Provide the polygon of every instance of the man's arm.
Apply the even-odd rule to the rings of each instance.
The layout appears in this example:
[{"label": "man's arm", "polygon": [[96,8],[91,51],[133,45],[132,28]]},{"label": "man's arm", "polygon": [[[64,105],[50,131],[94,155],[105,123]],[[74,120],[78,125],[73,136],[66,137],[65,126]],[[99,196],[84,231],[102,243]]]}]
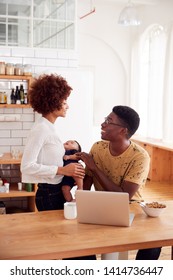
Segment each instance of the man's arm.
[{"label": "man's arm", "polygon": [[90,190],[93,183],[93,180],[91,176],[90,178],[90,176],[86,174],[83,181],[83,189],[86,190]]},{"label": "man's arm", "polygon": [[[83,152],[82,154],[81,152],[81,158],[85,163],[87,167],[93,174],[99,183],[103,186],[106,191],[121,192],[125,192],[129,193],[129,199],[131,199],[138,189],[139,187],[139,185],[132,182],[126,181],[122,181],[124,182],[120,186],[116,184],[107,177],[96,165],[91,155],[88,154]],[[88,189],[88,186],[92,187],[91,186],[92,177],[87,176],[89,175],[85,175],[86,179],[84,179],[84,181],[86,180],[86,185],[84,182],[84,188]],[[90,177],[90,181],[89,180]]]},{"label": "man's arm", "polygon": [[129,193],[129,198],[130,200],[137,191],[139,187],[139,185],[132,182],[127,181],[123,181],[121,185],[120,186],[116,184],[111,180],[96,166],[96,168],[92,172],[96,178],[99,183],[103,186],[104,186],[104,189],[108,191],[119,192],[125,192]]}]

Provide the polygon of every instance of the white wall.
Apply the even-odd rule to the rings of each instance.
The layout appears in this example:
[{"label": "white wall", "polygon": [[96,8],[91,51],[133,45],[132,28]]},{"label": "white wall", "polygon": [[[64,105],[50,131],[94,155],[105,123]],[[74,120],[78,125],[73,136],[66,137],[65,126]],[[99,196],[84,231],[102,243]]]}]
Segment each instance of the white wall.
[{"label": "white wall", "polygon": [[94,111],[94,125],[97,126],[102,122],[104,117],[109,113],[114,105],[119,104],[125,104],[127,101],[128,75],[129,69],[130,46],[129,39],[129,31],[125,29],[122,35],[122,27],[120,28],[117,24],[117,20],[119,9],[112,2],[106,1],[93,1],[95,4],[96,12],[82,19],[79,18],[81,16],[89,12],[91,8],[88,4],[91,1],[78,1],[78,39],[79,59],[79,65],[84,66],[89,66],[93,69],[94,75],[94,97],[93,101]]},{"label": "white wall", "polygon": [[92,100],[93,92],[93,76],[91,71],[84,69],[69,71],[61,71],[62,74],[67,80],[72,87],[73,91],[68,100],[69,108],[66,118],[61,118],[57,119],[57,127],[60,132],[61,138],[63,142],[69,139],[76,139],[81,145],[83,151],[89,151],[90,148],[93,142],[93,126],[92,128],[93,120],[93,104]]},{"label": "white wall", "polygon": [[[133,43],[149,25],[156,23],[166,25],[172,22],[173,0],[163,0],[149,0],[145,1],[139,0],[134,1],[139,13],[142,23],[139,27],[123,27],[118,25],[117,23],[120,12],[125,6],[128,1],[108,0],[88,0],[84,1],[78,0],[78,39],[79,65],[93,69],[94,77],[94,94],[93,98],[94,116],[94,141],[100,138],[100,124],[105,116],[109,113],[114,105],[123,104],[133,106],[133,105],[130,101],[130,74],[131,52]],[[91,11],[95,6],[95,12],[81,19],[79,18]],[[91,2],[93,2],[93,6],[91,6]]]}]

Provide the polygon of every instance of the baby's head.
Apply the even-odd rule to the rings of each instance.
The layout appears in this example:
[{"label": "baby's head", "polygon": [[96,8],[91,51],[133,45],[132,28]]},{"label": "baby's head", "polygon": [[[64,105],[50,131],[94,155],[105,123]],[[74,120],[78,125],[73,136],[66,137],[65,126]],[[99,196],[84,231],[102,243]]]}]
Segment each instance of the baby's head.
[{"label": "baby's head", "polygon": [[65,150],[78,150],[76,151],[81,152],[81,147],[79,143],[75,140],[69,140],[65,142],[64,145]]}]

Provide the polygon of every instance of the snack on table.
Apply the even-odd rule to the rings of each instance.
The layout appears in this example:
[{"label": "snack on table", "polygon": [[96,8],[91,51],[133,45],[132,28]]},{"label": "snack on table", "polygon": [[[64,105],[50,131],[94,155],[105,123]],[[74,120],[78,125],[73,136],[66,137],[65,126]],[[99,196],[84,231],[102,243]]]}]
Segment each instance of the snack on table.
[{"label": "snack on table", "polygon": [[149,208],[164,208],[167,206],[164,204],[156,202],[151,202],[153,203],[146,203],[146,206]]},{"label": "snack on table", "polygon": [[166,205],[162,203],[156,202],[150,202],[152,203],[147,202],[149,203],[140,203],[140,205],[142,209],[145,213],[146,214],[151,217],[156,217],[160,216],[160,214],[164,212],[166,208]]}]

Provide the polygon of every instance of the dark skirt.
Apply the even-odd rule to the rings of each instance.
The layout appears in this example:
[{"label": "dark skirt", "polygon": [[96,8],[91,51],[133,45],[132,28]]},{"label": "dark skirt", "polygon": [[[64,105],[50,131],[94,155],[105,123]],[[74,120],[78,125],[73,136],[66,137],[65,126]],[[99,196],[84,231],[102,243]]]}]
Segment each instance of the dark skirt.
[{"label": "dark skirt", "polygon": [[55,210],[59,210],[64,208],[65,199],[62,192],[61,187],[62,189],[62,184],[57,184],[55,185],[43,183],[39,183],[38,186],[38,188],[36,194],[36,206],[38,210],[38,211]]}]

